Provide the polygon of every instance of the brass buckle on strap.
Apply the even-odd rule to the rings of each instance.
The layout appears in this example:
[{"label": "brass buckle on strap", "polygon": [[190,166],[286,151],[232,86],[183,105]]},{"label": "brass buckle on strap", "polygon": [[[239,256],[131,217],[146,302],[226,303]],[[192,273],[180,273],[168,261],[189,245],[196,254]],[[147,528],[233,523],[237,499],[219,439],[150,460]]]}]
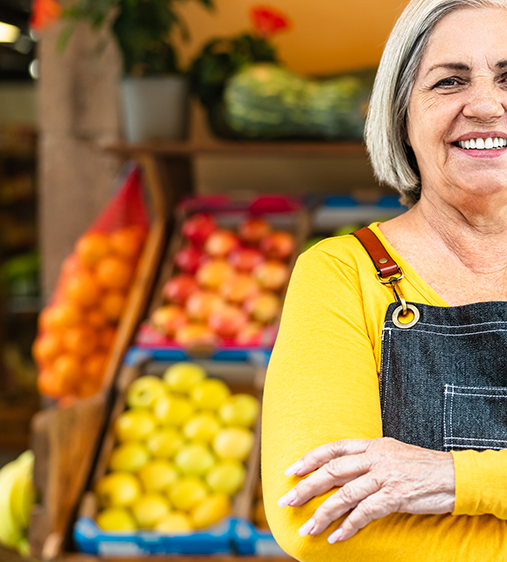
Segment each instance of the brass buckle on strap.
[{"label": "brass buckle on strap", "polygon": [[398,276],[393,276],[384,279],[380,276],[380,272],[376,272],[380,283],[391,286],[394,292],[397,299],[401,304],[402,308],[402,315],[406,315],[408,310],[406,301],[402,292],[399,286],[399,282],[404,278],[404,273],[400,267]]},{"label": "brass buckle on strap", "polygon": [[[404,278],[404,271],[399,267],[399,275],[384,279],[381,277],[379,271],[377,273],[380,283],[391,286],[396,297],[396,298],[400,304],[394,311],[392,315],[392,322],[399,328],[405,329],[410,328],[418,322],[420,318],[420,313],[416,306],[407,303],[403,293],[398,283]],[[404,323],[399,320],[399,316],[405,317],[410,311],[413,315],[413,319],[409,322]]]}]

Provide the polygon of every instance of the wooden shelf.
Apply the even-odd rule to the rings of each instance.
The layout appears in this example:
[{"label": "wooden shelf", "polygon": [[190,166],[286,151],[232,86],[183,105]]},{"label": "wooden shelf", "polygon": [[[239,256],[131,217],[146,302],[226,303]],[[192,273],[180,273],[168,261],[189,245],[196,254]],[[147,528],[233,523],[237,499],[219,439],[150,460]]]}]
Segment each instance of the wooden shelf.
[{"label": "wooden shelf", "polygon": [[161,142],[135,144],[121,143],[108,144],[103,146],[104,150],[130,155],[145,153],[159,156],[174,157],[185,157],[205,155],[226,156],[292,156],[299,157],[308,156],[337,157],[366,156],[365,144],[361,142],[335,142],[271,141],[259,142],[243,141],[214,141],[200,143],[190,142]]}]

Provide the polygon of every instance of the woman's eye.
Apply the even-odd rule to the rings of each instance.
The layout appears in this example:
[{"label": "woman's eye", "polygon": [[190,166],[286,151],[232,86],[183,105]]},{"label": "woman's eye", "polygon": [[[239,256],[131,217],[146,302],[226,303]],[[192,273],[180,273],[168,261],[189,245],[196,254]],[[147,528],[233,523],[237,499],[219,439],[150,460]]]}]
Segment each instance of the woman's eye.
[{"label": "woman's eye", "polygon": [[444,87],[451,87],[456,86],[460,84],[459,80],[456,78],[446,78],[439,81],[435,84],[434,88]]}]

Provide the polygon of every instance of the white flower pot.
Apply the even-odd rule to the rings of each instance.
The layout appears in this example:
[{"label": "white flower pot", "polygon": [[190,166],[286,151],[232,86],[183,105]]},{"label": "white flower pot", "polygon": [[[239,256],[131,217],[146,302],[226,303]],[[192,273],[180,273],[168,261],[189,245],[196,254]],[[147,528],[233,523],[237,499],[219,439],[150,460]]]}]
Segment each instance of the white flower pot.
[{"label": "white flower pot", "polygon": [[182,140],[186,138],[188,129],[189,109],[189,86],[186,77],[175,75],[175,76],[124,78],[121,83],[121,89],[124,131],[126,142],[135,143],[157,140]]}]

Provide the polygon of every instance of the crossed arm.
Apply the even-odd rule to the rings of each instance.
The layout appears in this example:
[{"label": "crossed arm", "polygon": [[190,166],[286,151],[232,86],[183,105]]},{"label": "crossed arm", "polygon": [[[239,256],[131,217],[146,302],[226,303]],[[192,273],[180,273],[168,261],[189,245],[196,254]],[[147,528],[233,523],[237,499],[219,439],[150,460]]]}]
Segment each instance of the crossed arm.
[{"label": "crossed arm", "polygon": [[390,438],[381,438],[372,440],[342,440],[323,445],[306,454],[286,471],[287,476],[295,475],[304,478],[277,502],[280,507],[292,507],[301,506],[311,499],[330,490],[334,492],[318,507],[314,514],[298,531],[301,536],[319,534],[326,530],[330,524],[343,515],[348,514],[339,527],[327,539],[331,544],[349,538],[373,520],[394,513],[433,514],[450,513],[454,510],[455,492],[454,463],[451,453],[432,451],[400,442]]},{"label": "crossed arm", "polygon": [[[279,336],[268,371],[263,408],[263,488],[268,520],[278,542],[294,557],[305,562],[340,560],[379,562],[400,560],[417,562],[498,560],[507,559],[506,523],[499,518],[507,518],[507,485],[500,473],[507,473],[507,451],[480,453],[469,451],[451,454],[425,450],[382,437],[376,362],[363,317],[349,315],[349,309],[364,306],[357,284],[347,275],[338,291],[334,285],[340,273],[333,258],[305,256],[296,268],[288,295]],[[454,490],[461,494],[460,505]]]}]

